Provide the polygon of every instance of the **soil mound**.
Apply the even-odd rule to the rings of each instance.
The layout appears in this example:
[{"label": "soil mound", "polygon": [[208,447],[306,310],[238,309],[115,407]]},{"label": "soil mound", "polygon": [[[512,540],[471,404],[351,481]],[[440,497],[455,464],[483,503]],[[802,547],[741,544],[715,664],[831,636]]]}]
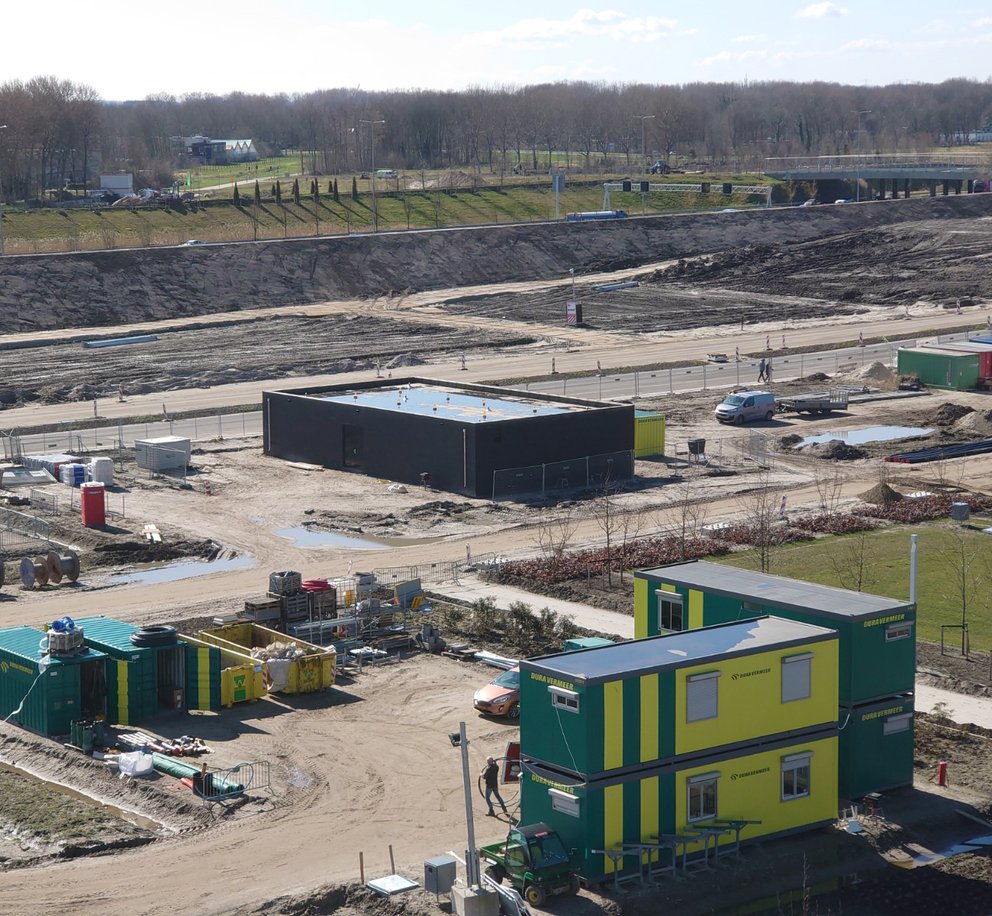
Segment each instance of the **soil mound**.
[{"label": "soil mound", "polygon": [[833,439],[823,443],[815,443],[804,448],[802,453],[826,460],[854,460],[867,457],[868,453],[862,449],[851,446],[839,439]]},{"label": "soil mound", "polygon": [[895,382],[895,374],[891,368],[879,361],[875,361],[865,366],[856,373],[856,377],[863,380],[871,380],[883,385]]},{"label": "soil mound", "polygon": [[955,430],[966,433],[973,437],[986,438],[992,437],[992,410],[982,411],[972,410],[958,419],[953,425]]},{"label": "soil mound", "polygon": [[956,424],[961,419],[969,414],[974,413],[974,409],[965,405],[946,402],[931,412],[928,416],[924,418],[924,424],[931,426],[948,426]]},{"label": "soil mound", "polygon": [[877,505],[887,505],[896,502],[901,501],[904,497],[886,483],[880,483],[860,495],[861,500],[865,502]]}]

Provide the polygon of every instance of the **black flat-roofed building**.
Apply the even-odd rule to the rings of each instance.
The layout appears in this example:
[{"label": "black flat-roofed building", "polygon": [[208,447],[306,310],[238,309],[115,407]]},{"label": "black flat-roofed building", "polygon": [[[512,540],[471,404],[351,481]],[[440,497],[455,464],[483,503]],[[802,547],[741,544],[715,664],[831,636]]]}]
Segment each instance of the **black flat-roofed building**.
[{"label": "black flat-roofed building", "polygon": [[629,479],[633,473],[634,410],[632,406],[527,392],[482,385],[460,384],[414,377],[345,385],[263,392],[264,453],[281,459],[305,462],[411,484],[425,483],[436,489],[480,497],[514,496]]}]

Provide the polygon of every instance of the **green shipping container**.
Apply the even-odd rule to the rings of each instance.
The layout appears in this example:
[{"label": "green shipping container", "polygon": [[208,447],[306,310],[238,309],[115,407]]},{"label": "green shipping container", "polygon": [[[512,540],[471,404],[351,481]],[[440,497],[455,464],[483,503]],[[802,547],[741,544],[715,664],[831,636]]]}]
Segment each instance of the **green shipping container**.
[{"label": "green shipping container", "polygon": [[221,651],[219,647],[185,644],[186,707],[190,710],[211,710],[216,711],[221,709],[221,676],[222,666]]},{"label": "green shipping container", "polygon": [[854,706],[913,691],[915,674],[915,605],[909,602],[805,582],[705,561],[694,561],[634,572],[635,637],[653,636],[667,629],[693,629],[768,614],[837,630],[840,644],[839,705]]},{"label": "green shipping container", "polygon": [[83,628],[85,644],[107,655],[107,717],[110,722],[123,725],[134,725],[153,717],[160,708],[158,693],[158,649],[149,647],[135,647],[129,637],[140,628],[134,625],[103,616],[78,618],[75,623]]},{"label": "green shipping container", "polygon": [[51,737],[70,734],[72,719],[104,717],[106,710],[106,658],[103,653],[90,649],[76,656],[51,659],[46,667],[42,665],[44,632],[28,627],[16,627],[0,630],[0,718],[7,718],[23,703],[22,711],[9,720],[39,734]]},{"label": "green shipping container", "polygon": [[881,792],[913,784],[914,700],[912,696],[895,696],[872,704],[840,709],[839,782],[839,796],[844,799],[857,799],[871,792]]},{"label": "green shipping container", "polygon": [[897,367],[898,374],[916,376],[925,385],[956,390],[965,390],[977,388],[980,376],[980,354],[974,353],[907,348],[898,350]]}]

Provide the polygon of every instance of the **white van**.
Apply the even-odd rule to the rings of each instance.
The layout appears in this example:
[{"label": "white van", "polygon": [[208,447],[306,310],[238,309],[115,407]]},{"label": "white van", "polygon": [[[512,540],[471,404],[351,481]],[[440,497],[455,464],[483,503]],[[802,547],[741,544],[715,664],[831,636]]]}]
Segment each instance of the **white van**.
[{"label": "white van", "polygon": [[766,391],[757,391],[747,390],[729,394],[717,407],[715,411],[715,419],[722,423],[732,423],[739,424],[756,420],[771,420],[776,410],[776,401],[773,393]]},{"label": "white van", "polygon": [[398,176],[396,170],[392,169],[377,169],[375,175],[376,179],[394,179]]}]

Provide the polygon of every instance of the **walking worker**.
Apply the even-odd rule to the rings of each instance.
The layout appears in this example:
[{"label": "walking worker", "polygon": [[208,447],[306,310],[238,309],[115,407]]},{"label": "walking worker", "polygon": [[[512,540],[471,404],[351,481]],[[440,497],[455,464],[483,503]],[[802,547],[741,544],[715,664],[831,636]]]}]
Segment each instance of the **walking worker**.
[{"label": "walking worker", "polygon": [[766,377],[766,361],[763,356],[758,363],[758,372],[757,381],[760,382],[765,381]]},{"label": "walking worker", "polygon": [[772,362],[771,358],[768,358],[765,365],[765,376],[764,380],[770,384],[772,381]]},{"label": "walking worker", "polygon": [[493,795],[501,806],[503,813],[507,813],[507,809],[498,789],[498,784],[499,768],[493,756],[487,757],[487,764],[482,774],[485,786],[485,799],[488,806],[487,816],[496,816],[492,802]]}]

